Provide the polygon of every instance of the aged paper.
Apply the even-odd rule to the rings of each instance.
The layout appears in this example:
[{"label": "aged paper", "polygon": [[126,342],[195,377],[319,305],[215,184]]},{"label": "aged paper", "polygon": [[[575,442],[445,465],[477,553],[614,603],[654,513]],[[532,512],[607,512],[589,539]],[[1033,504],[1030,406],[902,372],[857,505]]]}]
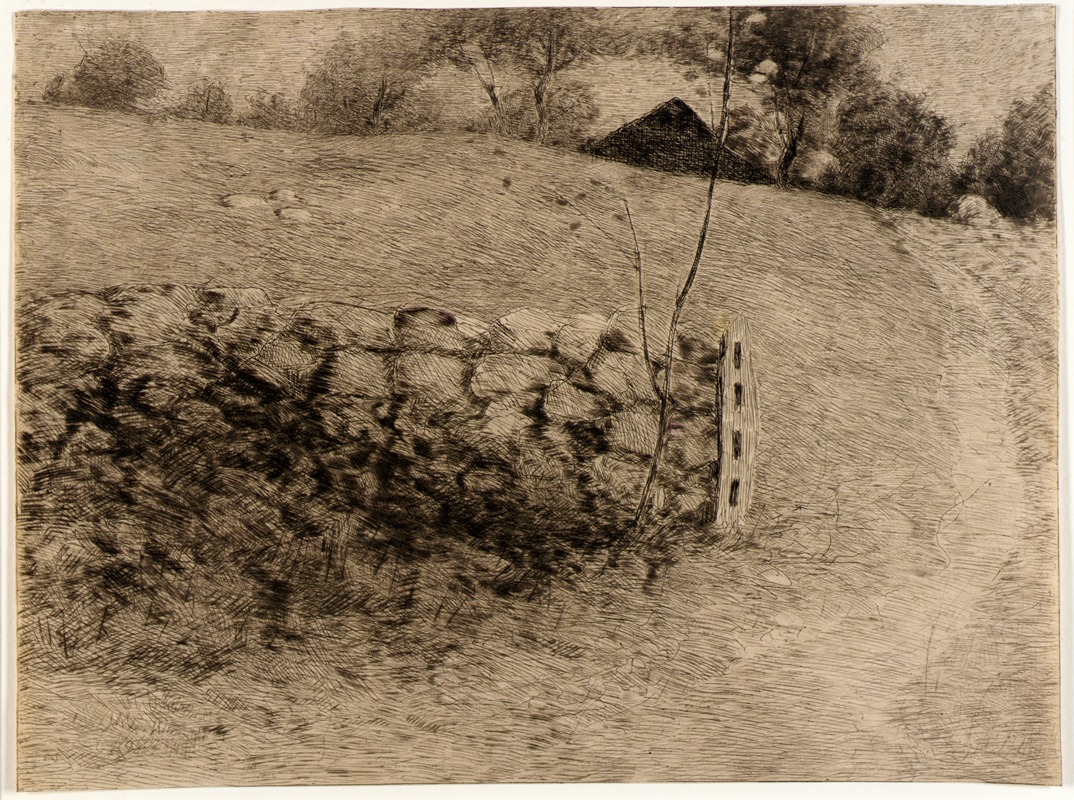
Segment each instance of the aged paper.
[{"label": "aged paper", "polygon": [[946,780],[1049,784],[1059,782],[1058,345],[1055,161],[1055,9],[1044,5],[240,12],[24,12],[17,15],[14,126],[18,640],[18,785],[25,790],[235,785],[589,781]]}]

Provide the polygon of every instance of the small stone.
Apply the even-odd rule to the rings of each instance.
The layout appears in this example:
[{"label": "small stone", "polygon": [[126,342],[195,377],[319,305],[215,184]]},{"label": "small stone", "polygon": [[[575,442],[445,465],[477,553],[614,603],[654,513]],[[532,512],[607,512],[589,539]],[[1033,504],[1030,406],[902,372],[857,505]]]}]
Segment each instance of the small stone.
[{"label": "small stone", "polygon": [[380,354],[352,347],[335,351],[330,357],[330,368],[321,385],[321,391],[326,394],[340,394],[379,397],[387,396],[391,390],[388,379],[389,370]]},{"label": "small stone", "polygon": [[534,308],[522,308],[502,317],[493,324],[489,330],[491,345],[496,352],[506,352],[542,354],[552,353],[554,337],[563,325],[562,320],[543,310]]},{"label": "small stone", "polygon": [[555,376],[562,376],[562,369],[552,359],[531,355],[502,354],[486,356],[477,362],[471,382],[471,389],[476,396],[489,399],[500,398],[509,395],[528,395],[524,400],[536,399],[536,395],[540,394]]},{"label": "small stone", "polygon": [[648,457],[653,454],[658,430],[658,414],[637,410],[616,412],[609,419],[607,431],[608,441],[612,448],[621,453]]},{"label": "small stone", "polygon": [[266,198],[262,195],[250,193],[236,193],[223,196],[220,199],[220,204],[228,208],[244,209],[259,208],[265,208],[268,204]]},{"label": "small stone", "polygon": [[771,584],[783,587],[791,587],[793,584],[790,578],[781,570],[777,568],[770,568],[761,572],[759,575],[762,579]]},{"label": "small stone", "polygon": [[310,222],[312,219],[312,213],[307,209],[295,207],[284,207],[276,210],[275,214],[281,221],[296,222]]},{"label": "small stone", "polygon": [[294,203],[299,201],[298,195],[292,190],[288,188],[276,188],[269,192],[267,196],[269,200],[276,202],[289,203]]}]

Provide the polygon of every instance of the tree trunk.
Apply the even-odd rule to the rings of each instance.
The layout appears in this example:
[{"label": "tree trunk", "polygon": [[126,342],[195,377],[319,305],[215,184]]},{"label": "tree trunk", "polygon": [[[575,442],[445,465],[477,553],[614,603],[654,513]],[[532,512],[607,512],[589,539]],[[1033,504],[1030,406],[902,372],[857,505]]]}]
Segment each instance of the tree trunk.
[{"label": "tree trunk", "polygon": [[549,129],[549,123],[547,109],[547,86],[546,77],[543,76],[533,88],[535,107],[537,118],[537,126],[535,138],[538,143],[543,143],[548,135]]},{"label": "tree trunk", "polygon": [[482,85],[490,101],[493,111],[493,123],[496,134],[504,135],[507,133],[506,116],[498,89],[494,83],[482,81]]},{"label": "tree trunk", "polygon": [[777,166],[776,180],[779,187],[784,188],[790,185],[790,173],[791,167],[798,154],[799,146],[805,130],[805,113],[803,112],[800,117],[796,129],[791,130]]},{"label": "tree trunk", "polygon": [[548,116],[548,96],[556,68],[557,49],[555,23],[551,21],[545,48],[545,57],[544,70],[534,88],[534,97],[537,119],[536,141],[544,144],[549,132],[550,122]]},{"label": "tree trunk", "polygon": [[388,89],[386,82],[382,79],[378,87],[377,93],[372,105],[370,117],[370,125],[371,129],[374,134],[379,133],[381,129],[383,113],[386,102]]}]

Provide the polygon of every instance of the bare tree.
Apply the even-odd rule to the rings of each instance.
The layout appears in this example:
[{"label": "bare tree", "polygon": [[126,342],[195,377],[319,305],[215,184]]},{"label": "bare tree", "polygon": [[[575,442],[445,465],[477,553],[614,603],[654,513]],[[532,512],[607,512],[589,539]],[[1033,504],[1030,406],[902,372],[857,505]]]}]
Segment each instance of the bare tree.
[{"label": "bare tree", "polygon": [[508,133],[509,121],[503,95],[504,90],[497,69],[502,73],[506,68],[505,59],[511,39],[511,13],[505,9],[465,9],[444,12],[443,22],[431,37],[433,47],[439,57],[462,71],[472,74],[478,80],[490,103],[494,129],[501,134]]},{"label": "bare tree", "polygon": [[534,139],[539,142],[545,142],[552,127],[554,103],[561,74],[568,69],[585,65],[599,56],[616,52],[617,39],[609,25],[603,25],[599,10],[572,8],[531,8],[514,10],[507,18],[506,51],[514,67],[525,76],[536,116]]},{"label": "bare tree", "polygon": [[182,98],[169,110],[171,114],[186,119],[193,119],[221,124],[231,123],[233,115],[233,104],[230,96],[220,81],[207,78],[203,78],[190,85]]},{"label": "bare tree", "polygon": [[[636,510],[630,539],[643,535],[644,528],[670,429],[670,416],[673,408],[672,387],[678,326],[697,276],[706,244],[711,219],[714,193],[721,159],[727,139],[734,59],[735,31],[735,9],[727,8],[727,33],[724,50],[724,75],[720,118],[706,199],[706,209],[698,237],[695,253],[690,269],[677,297],[669,329],[664,357],[663,383],[658,392],[659,410],[657,437],[649,469]],[[639,262],[638,271],[640,281],[641,267]],[[643,294],[639,284],[639,295]]]}]

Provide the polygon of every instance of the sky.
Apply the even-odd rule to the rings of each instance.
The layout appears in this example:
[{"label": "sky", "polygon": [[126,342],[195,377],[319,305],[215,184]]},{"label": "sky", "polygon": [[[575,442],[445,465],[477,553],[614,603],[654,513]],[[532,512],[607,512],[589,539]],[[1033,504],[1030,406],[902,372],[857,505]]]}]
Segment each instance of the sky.
[{"label": "sky", "polygon": [[[202,77],[221,78],[238,101],[260,88],[297,95],[306,71],[316,62],[319,53],[344,29],[357,36],[389,26],[403,15],[428,12],[348,10],[281,12],[150,13],[146,12],[23,12],[16,21],[16,87],[20,98],[39,97],[48,79],[77,63],[83,52],[108,37],[134,37],[152,50],[164,65],[173,87],[182,87]],[[883,72],[906,88],[928,95],[933,109],[948,118],[957,128],[956,158],[965,152],[979,134],[998,123],[1014,100],[1028,96],[1054,76],[1055,40],[1054,8],[1048,6],[857,6],[854,12],[883,31],[886,43],[874,54]],[[651,61],[606,61],[587,68],[586,79],[592,83],[600,112],[593,133],[610,130],[677,94],[708,117],[703,83],[688,83],[677,69]],[[477,82],[446,70],[434,78],[434,88],[446,99],[444,116],[447,120],[471,118],[481,106],[482,96]],[[622,12],[636,18],[638,9]]]}]

